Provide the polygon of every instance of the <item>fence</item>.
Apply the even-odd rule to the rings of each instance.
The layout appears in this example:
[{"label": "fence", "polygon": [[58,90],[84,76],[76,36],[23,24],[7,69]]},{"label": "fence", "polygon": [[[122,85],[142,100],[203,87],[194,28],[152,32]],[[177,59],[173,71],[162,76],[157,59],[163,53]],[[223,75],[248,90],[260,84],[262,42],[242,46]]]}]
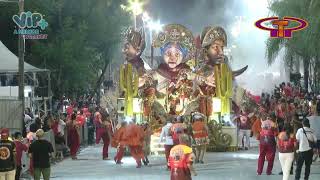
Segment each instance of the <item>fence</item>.
[{"label": "fence", "polygon": [[16,99],[0,99],[0,128],[3,127],[8,128],[12,130],[16,130],[20,131],[22,128],[22,114],[21,101],[20,101]]}]

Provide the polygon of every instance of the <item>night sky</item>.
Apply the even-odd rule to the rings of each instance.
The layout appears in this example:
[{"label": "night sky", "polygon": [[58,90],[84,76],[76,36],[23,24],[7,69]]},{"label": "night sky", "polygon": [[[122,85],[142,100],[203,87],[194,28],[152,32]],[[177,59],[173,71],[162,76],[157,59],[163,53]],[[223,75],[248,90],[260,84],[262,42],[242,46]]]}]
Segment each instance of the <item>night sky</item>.
[{"label": "night sky", "polygon": [[191,30],[196,33],[200,33],[205,26],[212,25],[219,25],[227,28],[231,22],[235,21],[235,16],[242,13],[238,1],[234,0],[150,0],[146,4],[145,9],[150,15],[154,19],[159,19],[161,23],[165,24],[172,23],[178,23],[184,25]]}]

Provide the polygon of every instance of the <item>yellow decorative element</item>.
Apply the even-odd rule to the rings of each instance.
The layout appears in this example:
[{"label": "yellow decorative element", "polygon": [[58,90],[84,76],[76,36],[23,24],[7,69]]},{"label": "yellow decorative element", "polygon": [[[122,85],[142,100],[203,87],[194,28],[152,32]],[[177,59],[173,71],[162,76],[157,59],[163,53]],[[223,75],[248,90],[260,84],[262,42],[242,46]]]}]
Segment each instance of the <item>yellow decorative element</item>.
[{"label": "yellow decorative element", "polygon": [[133,110],[133,97],[135,97],[137,95],[138,91],[138,81],[139,81],[138,77],[138,73],[135,71],[133,71],[132,64],[130,63],[126,64],[121,65],[120,70],[120,86],[121,90],[123,90],[125,94],[125,108],[124,112],[125,116],[129,116],[132,117],[134,113]]},{"label": "yellow decorative element", "polygon": [[196,64],[196,60],[195,59],[191,59],[186,62],[186,63],[191,69],[195,68]]},{"label": "yellow decorative element", "polygon": [[214,72],[216,84],[216,96],[220,98],[221,100],[221,114],[222,116],[230,113],[231,109],[230,99],[232,96],[232,72],[229,67],[225,63],[217,65],[214,68]]}]

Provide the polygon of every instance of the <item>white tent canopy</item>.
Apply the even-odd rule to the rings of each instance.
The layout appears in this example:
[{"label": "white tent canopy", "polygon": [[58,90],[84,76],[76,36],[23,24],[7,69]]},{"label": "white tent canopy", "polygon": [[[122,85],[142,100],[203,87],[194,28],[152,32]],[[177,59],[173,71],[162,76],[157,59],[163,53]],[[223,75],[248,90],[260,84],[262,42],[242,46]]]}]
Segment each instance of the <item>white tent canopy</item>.
[{"label": "white tent canopy", "polygon": [[[16,73],[20,70],[19,69],[18,67],[19,61],[18,57],[14,54],[0,41],[0,73]],[[46,70],[37,68],[27,63],[24,63],[24,71],[27,72],[35,72],[48,71]]]}]

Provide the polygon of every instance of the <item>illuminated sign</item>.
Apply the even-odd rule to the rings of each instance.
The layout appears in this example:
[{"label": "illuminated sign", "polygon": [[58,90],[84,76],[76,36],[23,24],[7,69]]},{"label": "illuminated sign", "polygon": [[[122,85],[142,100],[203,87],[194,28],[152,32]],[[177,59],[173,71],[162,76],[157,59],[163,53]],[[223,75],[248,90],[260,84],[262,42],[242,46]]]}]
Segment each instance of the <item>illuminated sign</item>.
[{"label": "illuminated sign", "polygon": [[[258,20],[255,24],[257,28],[264,30],[270,31],[270,37],[275,38],[291,38],[294,31],[298,31],[302,30],[308,26],[308,22],[302,19],[294,17],[285,17],[282,19],[281,19],[278,17],[268,17],[270,18],[265,18]],[[289,24],[291,22],[296,22],[300,25],[298,25],[294,27],[286,28]],[[266,22],[271,22],[271,24],[275,27],[273,28],[263,26],[263,22],[264,24]]]}]

